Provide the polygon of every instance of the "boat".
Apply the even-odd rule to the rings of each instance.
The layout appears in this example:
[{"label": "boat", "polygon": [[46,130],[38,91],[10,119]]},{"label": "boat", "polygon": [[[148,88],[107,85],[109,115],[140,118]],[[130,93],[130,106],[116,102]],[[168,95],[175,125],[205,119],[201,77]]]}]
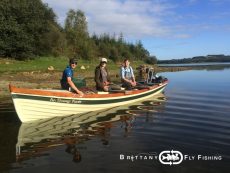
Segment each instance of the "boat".
[{"label": "boat", "polygon": [[85,95],[82,97],[75,93],[64,90],[44,89],[36,89],[20,88],[10,85],[9,86],[14,106],[17,114],[21,122],[28,122],[41,119],[44,119],[61,116],[65,116],[73,114],[78,114],[87,113],[91,112],[119,106],[132,103],[146,99],[163,91],[168,83],[167,79],[163,82],[149,86],[145,86],[143,85],[138,89],[131,90],[127,91],[126,90],[105,92],[95,92],[88,88],[82,88],[83,91],[85,91]]}]

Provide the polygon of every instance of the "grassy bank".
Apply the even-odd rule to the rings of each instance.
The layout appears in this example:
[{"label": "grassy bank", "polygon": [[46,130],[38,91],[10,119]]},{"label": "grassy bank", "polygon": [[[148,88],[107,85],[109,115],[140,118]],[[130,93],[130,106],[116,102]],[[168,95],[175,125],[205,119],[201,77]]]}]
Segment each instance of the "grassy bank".
[{"label": "grassy bank", "polygon": [[[54,72],[62,72],[64,68],[68,65],[68,58],[66,57],[40,57],[33,60],[21,61],[20,61],[9,59],[0,58],[0,75],[10,74],[14,74],[24,72],[31,72],[44,73],[53,71]],[[76,73],[81,75],[85,77],[91,77],[94,75],[94,71],[95,67],[99,64],[99,60],[100,59],[92,61],[80,60],[79,59],[77,68],[75,70]],[[107,66],[111,74],[114,75],[119,73],[119,69],[121,65],[122,62],[114,63],[113,61],[109,60]],[[191,68],[185,67],[160,67],[154,66],[157,72],[172,71],[177,71],[190,69]],[[135,69],[140,65],[146,64],[142,61],[134,61],[130,63],[134,70]],[[47,69],[52,66],[54,68],[51,70]],[[81,69],[81,67],[83,67],[86,69]]]},{"label": "grassy bank", "polygon": [[[9,73],[26,72],[37,71],[44,72],[48,71],[48,67],[52,66],[55,69],[52,71],[61,71],[65,68],[68,63],[68,58],[64,57],[41,57],[33,60],[21,61],[0,58],[0,72],[3,73]],[[84,73],[87,72],[91,71],[93,72],[95,68],[99,63],[99,59],[97,60],[92,61],[80,60],[78,61],[78,65],[75,71],[80,71]],[[108,64],[108,68],[113,71],[118,70],[119,66],[120,68],[121,63],[115,63],[109,59]],[[142,61],[134,61],[131,65],[135,67],[138,66],[144,62]],[[81,70],[80,67],[81,67],[84,66],[86,70]]]},{"label": "grassy bank", "polygon": [[14,60],[10,59],[5,59],[1,58],[0,61],[0,72],[3,73],[7,72],[8,73],[26,72],[33,71],[40,71],[44,72],[49,68],[47,67],[51,66],[55,67],[55,70],[60,70],[62,69],[64,64],[66,64],[67,60],[67,58],[61,57],[56,58],[54,57],[41,57],[33,60],[21,61]]},{"label": "grassy bank", "polygon": [[[62,72],[68,64],[68,58],[62,57],[54,58],[56,57],[42,57],[32,60],[24,61],[20,61],[5,59],[0,58],[0,97],[9,97],[9,92],[8,87],[9,83],[16,86],[20,87],[33,88],[60,88],[60,84],[59,82],[62,75]],[[75,70],[75,76],[81,76],[87,79],[87,86],[93,87],[95,84],[94,79],[93,81],[95,67],[99,64],[99,59],[95,61],[89,61],[79,60],[77,68]],[[119,74],[119,69],[122,63],[114,63],[113,61],[109,60],[107,65],[109,70],[110,76],[112,77],[112,81],[120,81]],[[159,67],[155,66],[156,72],[173,71],[178,71],[190,69],[185,67]],[[135,61],[130,63],[135,70],[139,65],[141,65],[145,63],[142,61]],[[54,68],[51,70],[47,70],[51,66]],[[80,69],[83,65],[85,69]]]}]

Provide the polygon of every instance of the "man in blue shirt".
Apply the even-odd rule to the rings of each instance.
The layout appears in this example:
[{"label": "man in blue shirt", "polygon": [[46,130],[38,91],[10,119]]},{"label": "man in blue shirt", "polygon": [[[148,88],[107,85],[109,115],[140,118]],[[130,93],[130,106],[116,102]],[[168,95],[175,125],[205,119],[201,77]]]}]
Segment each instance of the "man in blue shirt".
[{"label": "man in blue shirt", "polygon": [[134,73],[132,67],[131,68],[130,63],[128,59],[126,59],[124,60],[124,64],[121,68],[121,72],[120,70],[121,75],[122,87],[126,88],[127,90],[131,90],[132,88],[132,87],[136,86],[136,83]]},{"label": "man in blue shirt", "polygon": [[73,69],[75,69],[77,65],[77,61],[73,58],[69,60],[69,64],[63,72],[62,78],[61,81],[61,85],[62,89],[68,90],[70,91],[72,90],[79,94],[81,96],[85,95],[83,93],[83,92],[78,89],[75,85],[72,80],[73,78]]}]

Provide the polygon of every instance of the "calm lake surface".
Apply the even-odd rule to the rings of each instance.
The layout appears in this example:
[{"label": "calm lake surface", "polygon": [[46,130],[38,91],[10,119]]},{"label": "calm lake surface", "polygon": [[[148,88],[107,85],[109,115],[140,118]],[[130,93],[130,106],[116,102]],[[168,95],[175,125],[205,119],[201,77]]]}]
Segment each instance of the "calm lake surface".
[{"label": "calm lake surface", "polygon": [[[141,103],[83,115],[73,115],[63,118],[54,118],[47,121],[40,121],[28,124],[21,124],[18,120],[12,104],[10,100],[4,100],[0,102],[0,172],[20,173],[55,172],[53,173],[64,172],[68,173],[77,172],[157,172],[189,172],[193,173],[210,172],[229,172],[230,154],[230,68],[216,68],[219,70],[195,70],[165,73],[163,75],[169,79],[169,84],[164,93]],[[153,159],[148,156],[158,156],[163,151],[170,151],[173,150],[178,151],[183,154],[183,161],[177,165],[167,165],[160,163],[159,158]],[[167,157],[163,160],[167,163]],[[198,154],[200,158],[198,161]]]},{"label": "calm lake surface", "polygon": [[190,63],[174,64],[158,64],[158,66],[165,67],[189,67],[194,66],[192,67],[203,66],[215,66],[215,67],[219,66],[223,66],[227,67],[225,66],[230,66],[230,62],[206,62],[202,63]]}]

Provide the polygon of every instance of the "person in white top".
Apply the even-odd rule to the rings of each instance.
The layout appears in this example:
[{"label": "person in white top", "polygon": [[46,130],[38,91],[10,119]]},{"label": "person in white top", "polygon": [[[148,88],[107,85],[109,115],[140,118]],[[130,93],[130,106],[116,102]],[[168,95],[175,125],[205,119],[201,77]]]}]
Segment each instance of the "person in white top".
[{"label": "person in white top", "polygon": [[134,74],[133,69],[130,65],[130,63],[128,59],[125,59],[124,61],[124,65],[122,66],[120,71],[122,86],[123,87],[128,90],[132,90],[132,88],[136,86],[136,83]]}]

